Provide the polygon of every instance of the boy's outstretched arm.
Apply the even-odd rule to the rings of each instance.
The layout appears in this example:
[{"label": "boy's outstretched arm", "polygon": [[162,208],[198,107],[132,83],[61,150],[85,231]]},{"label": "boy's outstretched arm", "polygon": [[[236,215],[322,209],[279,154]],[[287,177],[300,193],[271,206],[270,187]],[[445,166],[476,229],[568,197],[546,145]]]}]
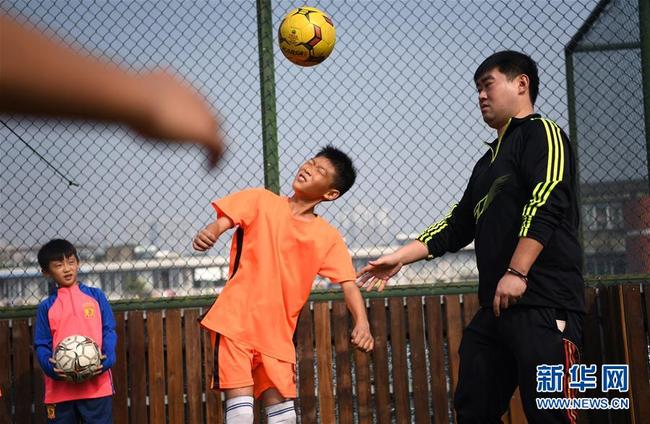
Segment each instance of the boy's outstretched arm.
[{"label": "boy's outstretched arm", "polygon": [[427,246],[423,243],[416,240],[404,246],[392,253],[383,256],[373,261],[371,261],[357,273],[357,283],[360,288],[366,288],[366,291],[370,291],[376,286],[378,291],[382,291],[388,280],[400,271],[403,265],[412,263],[427,258],[429,253]]},{"label": "boy's outstretched arm", "polygon": [[227,230],[235,227],[233,222],[228,216],[222,216],[204,228],[194,237],[192,245],[193,248],[198,251],[205,251],[209,249],[214,245],[221,234]]},{"label": "boy's outstretched arm", "polygon": [[374,346],[374,340],[371,334],[364,301],[359,290],[354,281],[345,281],[340,284],[342,289],[347,306],[353,317],[355,324],[351,334],[351,340],[354,345],[367,352],[371,351]]}]

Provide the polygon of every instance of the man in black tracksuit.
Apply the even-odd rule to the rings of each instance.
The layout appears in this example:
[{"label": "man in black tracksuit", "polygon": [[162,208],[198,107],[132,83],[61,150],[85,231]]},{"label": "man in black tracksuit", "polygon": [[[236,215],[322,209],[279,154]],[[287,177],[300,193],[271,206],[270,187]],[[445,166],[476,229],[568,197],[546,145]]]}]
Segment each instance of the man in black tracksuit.
[{"label": "man in black tracksuit", "polygon": [[[579,362],[584,306],[584,285],[581,271],[582,251],[577,239],[579,215],[576,192],[577,181],[575,155],[565,134],[554,122],[532,113],[539,82],[536,64],[527,56],[511,50],[493,54],[479,66],[474,77],[479,95],[479,104],[485,122],[497,131],[497,136],[483,157],[476,163],[462,198],[446,217],[430,226],[413,242],[390,254],[371,262],[359,272],[359,284],[369,289],[381,288],[405,264],[457,251],[474,240],[478,265],[480,309],[464,332],[460,348],[459,378],[454,403],[459,423],[499,423],[517,386],[519,387],[528,423],[575,423],[576,410],[538,410],[535,399],[539,397],[574,397],[568,387],[568,370],[572,364]],[[562,392],[537,393],[537,365],[564,365]]]}]

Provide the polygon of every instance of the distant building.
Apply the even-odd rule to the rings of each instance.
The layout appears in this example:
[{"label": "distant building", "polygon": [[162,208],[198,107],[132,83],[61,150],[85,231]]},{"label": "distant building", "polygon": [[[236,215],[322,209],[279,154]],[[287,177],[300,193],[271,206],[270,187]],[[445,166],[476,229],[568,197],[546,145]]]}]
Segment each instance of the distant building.
[{"label": "distant building", "polygon": [[[220,291],[228,276],[228,259],[223,257],[197,256],[183,257],[125,260],[113,262],[81,262],[78,280],[92,286],[101,288],[110,300],[180,296],[214,295]],[[34,264],[27,267],[0,268],[0,306],[18,306],[35,304],[47,296],[51,288],[47,279],[43,277],[39,267]],[[214,279],[205,281],[206,276]]]},{"label": "distant building", "polygon": [[[31,247],[14,246],[10,245],[5,245],[0,247],[0,268],[20,266],[27,266],[37,264],[37,253],[41,246]],[[97,257],[98,247],[91,245],[75,245],[81,260],[93,260]]]},{"label": "distant building", "polygon": [[[228,258],[219,256],[191,256],[181,257],[172,252],[163,252],[151,247],[130,245],[108,247],[103,254],[95,256],[95,260],[82,260],[78,279],[89,285],[101,288],[111,300],[181,296],[215,295],[221,291],[228,277],[229,267]],[[434,284],[465,281],[478,279],[473,244],[458,252],[430,261],[421,261],[403,268],[390,285]],[[0,306],[18,306],[35,304],[48,295],[50,289],[48,281],[42,276],[39,268],[35,262],[31,261],[23,266],[17,263],[12,266],[0,268]],[[360,269],[369,261],[396,249],[399,245],[355,249],[351,251],[355,269]],[[335,288],[326,280],[317,278],[314,284],[315,289]],[[416,237],[399,235],[398,241],[404,243]]]},{"label": "distant building", "polygon": [[580,190],[582,209],[582,235],[584,250],[584,271],[586,275],[607,275],[650,272],[650,199],[647,180],[619,181],[582,184]]}]

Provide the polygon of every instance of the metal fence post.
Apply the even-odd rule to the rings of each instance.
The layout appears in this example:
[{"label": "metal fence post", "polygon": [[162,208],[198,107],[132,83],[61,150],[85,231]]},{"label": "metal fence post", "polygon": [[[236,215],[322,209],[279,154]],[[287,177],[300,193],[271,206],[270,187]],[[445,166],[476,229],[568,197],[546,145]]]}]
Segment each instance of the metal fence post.
[{"label": "metal fence post", "polygon": [[258,30],[261,101],[261,117],[263,141],[263,155],[265,188],[279,194],[279,166],[277,132],[276,113],[275,80],[274,72],[272,16],[271,0],[257,0],[257,16]]},{"label": "metal fence post", "polygon": [[643,93],[645,131],[645,134],[648,172],[648,180],[650,186],[650,4],[644,0],[639,0],[639,26],[640,40],[641,66]]}]

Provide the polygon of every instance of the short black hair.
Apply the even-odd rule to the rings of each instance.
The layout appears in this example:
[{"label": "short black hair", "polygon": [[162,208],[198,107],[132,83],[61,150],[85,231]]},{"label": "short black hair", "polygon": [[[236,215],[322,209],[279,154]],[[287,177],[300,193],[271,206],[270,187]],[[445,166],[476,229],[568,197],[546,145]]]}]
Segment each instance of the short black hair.
[{"label": "short black hair", "polygon": [[482,76],[495,68],[507,76],[510,81],[517,76],[523,74],[527,75],[530,81],[529,90],[529,95],[532,103],[534,106],[539,90],[539,78],[537,65],[531,57],[523,53],[510,50],[496,52],[490,56],[481,63],[474,74],[474,81],[476,84]]},{"label": "short black hair", "polygon": [[316,157],[325,157],[331,162],[336,172],[334,178],[333,187],[340,192],[341,196],[350,189],[356,180],[356,171],[350,157],[340,150],[331,145],[327,145],[316,154]]},{"label": "short black hair", "polygon": [[54,261],[63,260],[64,258],[74,256],[78,261],[79,259],[76,249],[73,244],[66,240],[62,239],[53,239],[42,246],[37,255],[39,265],[43,271],[48,271],[50,262]]}]

